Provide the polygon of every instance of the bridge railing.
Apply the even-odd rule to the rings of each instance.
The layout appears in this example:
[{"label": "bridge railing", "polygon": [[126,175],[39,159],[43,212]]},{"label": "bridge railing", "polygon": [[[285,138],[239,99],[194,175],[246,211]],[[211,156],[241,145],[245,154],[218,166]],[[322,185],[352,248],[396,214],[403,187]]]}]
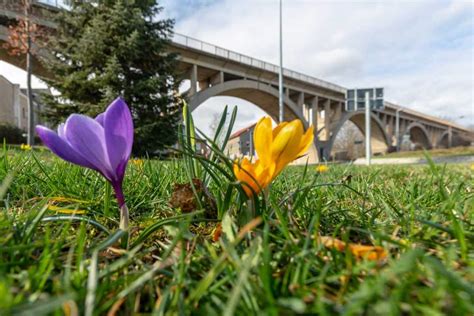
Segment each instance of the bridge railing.
[{"label": "bridge railing", "polygon": [[[276,74],[280,71],[278,66],[252,57],[232,51],[179,33],[174,33],[172,40],[175,43],[190,48],[194,49],[231,60],[257,68],[276,73]],[[320,79],[316,78],[291,70],[285,68],[283,71],[284,76],[306,82],[332,90],[335,90],[342,93],[346,93],[346,89],[342,87]]]}]

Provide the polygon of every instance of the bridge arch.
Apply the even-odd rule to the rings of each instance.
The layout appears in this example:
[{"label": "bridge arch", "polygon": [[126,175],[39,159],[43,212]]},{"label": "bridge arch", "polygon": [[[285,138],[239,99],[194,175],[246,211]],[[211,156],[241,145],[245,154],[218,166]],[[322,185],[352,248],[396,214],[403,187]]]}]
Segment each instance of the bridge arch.
[{"label": "bridge arch", "polygon": [[[371,112],[371,134],[372,138],[371,141],[372,153],[374,154],[387,152],[391,144],[390,138],[385,131],[384,126],[378,116]],[[341,118],[331,129],[331,136],[329,141],[327,145],[327,155],[329,156],[331,152],[335,142],[337,136],[340,131],[345,123],[349,121],[353,122],[365,136],[365,112],[361,111],[357,111],[355,112],[345,112]]]},{"label": "bridge arch", "polygon": [[414,123],[409,124],[404,133],[404,135],[410,135],[410,139],[417,147],[421,147],[425,149],[431,149],[432,145],[429,139],[429,135],[428,132],[425,127],[421,124],[417,122],[412,122]]},{"label": "bridge arch", "polygon": [[[191,111],[195,110],[200,105],[210,98],[216,96],[227,96],[236,97],[251,102],[266,112],[276,121],[278,121],[279,112],[278,103],[279,94],[278,90],[267,84],[251,80],[233,80],[215,85],[200,91],[196,93],[189,98],[189,106]],[[286,121],[292,120],[297,118],[301,120],[306,128],[308,127],[308,123],[305,119],[301,111],[298,107],[289,97],[285,96],[284,98],[285,112],[284,111]]]},{"label": "bridge arch", "polygon": [[449,138],[448,140],[449,135],[449,131],[446,130],[438,137],[434,145],[435,145],[436,148],[448,148],[449,146]]}]

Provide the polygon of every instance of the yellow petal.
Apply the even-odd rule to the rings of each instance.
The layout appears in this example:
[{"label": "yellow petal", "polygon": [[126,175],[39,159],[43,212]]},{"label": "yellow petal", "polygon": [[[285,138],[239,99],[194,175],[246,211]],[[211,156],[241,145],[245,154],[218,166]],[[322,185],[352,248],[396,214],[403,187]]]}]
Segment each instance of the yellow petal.
[{"label": "yellow petal", "polygon": [[[300,142],[300,138],[302,134],[301,122],[296,120],[283,126],[277,134],[272,144],[272,157],[277,160],[282,154],[282,153],[290,151],[294,147],[298,147]],[[292,143],[295,139],[299,139],[297,143]]]},{"label": "yellow petal", "polygon": [[275,139],[279,132],[280,132],[282,128],[288,124],[288,122],[284,122],[286,121],[282,122],[276,126],[272,133],[273,135],[273,139]]},{"label": "yellow petal", "polygon": [[246,157],[239,163],[234,163],[234,173],[237,179],[243,184],[242,186],[248,197],[252,197],[254,190],[257,194],[259,191],[259,187],[257,183],[257,177],[255,173],[254,166]]},{"label": "yellow petal", "polygon": [[273,179],[273,174],[275,167],[275,165],[272,161],[271,163],[267,165],[263,163],[264,162],[258,160],[255,164],[255,172],[258,183],[260,185],[260,189],[264,189],[270,184]]},{"label": "yellow petal", "polygon": [[269,170],[262,162],[258,160],[252,164],[246,157],[239,163],[235,162],[233,167],[236,178],[243,184],[242,186],[248,197],[251,197],[254,193],[258,194],[270,183],[272,179]]},{"label": "yellow petal", "polygon": [[255,148],[258,158],[266,163],[270,163],[271,159],[271,146],[273,138],[272,133],[272,122],[270,117],[264,117],[259,121],[255,127],[253,136],[254,140]]},{"label": "yellow petal", "polygon": [[297,156],[298,157],[303,155],[306,154],[307,151],[311,145],[313,141],[314,137],[313,130],[313,126],[310,126],[306,132],[301,139],[300,146],[300,150]]},{"label": "yellow petal", "polygon": [[278,134],[272,145],[272,156],[276,164],[275,176],[289,163],[298,157],[298,153],[300,152],[300,147],[301,139],[303,135],[303,128],[302,124],[300,120],[294,120],[282,128]]},{"label": "yellow petal", "polygon": [[377,246],[372,246],[357,244],[350,244],[349,247],[353,255],[356,259],[360,259],[365,258],[365,259],[374,261],[377,260],[382,260],[386,258],[387,256],[387,252],[383,247]]}]

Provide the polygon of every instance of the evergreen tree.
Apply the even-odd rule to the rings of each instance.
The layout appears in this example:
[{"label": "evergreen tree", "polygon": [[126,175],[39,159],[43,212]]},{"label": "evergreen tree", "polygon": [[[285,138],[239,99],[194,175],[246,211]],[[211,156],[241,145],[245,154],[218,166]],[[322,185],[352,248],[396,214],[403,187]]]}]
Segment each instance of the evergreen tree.
[{"label": "evergreen tree", "polygon": [[156,150],[175,143],[180,101],[176,93],[180,83],[175,72],[177,60],[175,54],[165,52],[169,43],[174,21],[169,19],[156,20],[162,9],[154,0],[96,0],[89,1],[71,2],[71,8],[58,13],[56,18],[57,29],[50,38],[47,46],[48,52],[43,60],[44,65],[54,77],[50,79],[45,78],[49,86],[59,91],[60,95],[45,97],[48,108],[45,116],[52,124],[62,122],[70,113],[82,113],[93,116],[103,111],[108,104],[119,95],[123,96],[131,108],[134,119],[135,131],[134,154],[151,153]]}]

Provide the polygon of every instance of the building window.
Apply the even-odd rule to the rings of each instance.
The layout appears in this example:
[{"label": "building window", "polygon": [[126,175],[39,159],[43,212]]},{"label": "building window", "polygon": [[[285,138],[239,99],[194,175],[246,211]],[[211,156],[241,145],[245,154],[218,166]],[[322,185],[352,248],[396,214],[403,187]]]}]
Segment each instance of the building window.
[{"label": "building window", "polygon": [[22,108],[22,116],[25,120],[26,118],[26,109],[24,108]]}]

